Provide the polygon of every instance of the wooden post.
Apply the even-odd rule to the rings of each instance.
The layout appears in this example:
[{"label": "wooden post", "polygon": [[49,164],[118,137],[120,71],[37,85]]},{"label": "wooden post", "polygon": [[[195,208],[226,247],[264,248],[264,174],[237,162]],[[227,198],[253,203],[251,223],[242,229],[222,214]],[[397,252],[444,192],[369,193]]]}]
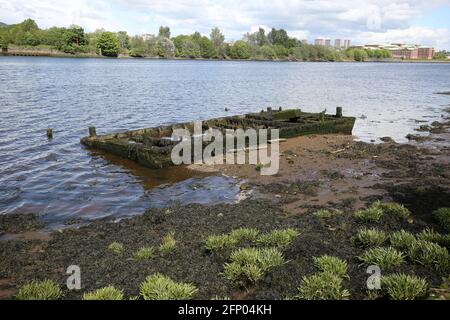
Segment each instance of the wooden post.
[{"label": "wooden post", "polygon": [[49,127],[46,131],[46,134],[49,139],[52,139],[53,137],[53,130],[50,128]]},{"label": "wooden post", "polygon": [[89,127],[89,136],[92,137],[96,136],[97,135],[96,132],[96,128],[94,127]]},{"label": "wooden post", "polygon": [[336,112],[336,117],[338,118],[342,118],[343,116],[343,108],[341,107],[337,107]]}]

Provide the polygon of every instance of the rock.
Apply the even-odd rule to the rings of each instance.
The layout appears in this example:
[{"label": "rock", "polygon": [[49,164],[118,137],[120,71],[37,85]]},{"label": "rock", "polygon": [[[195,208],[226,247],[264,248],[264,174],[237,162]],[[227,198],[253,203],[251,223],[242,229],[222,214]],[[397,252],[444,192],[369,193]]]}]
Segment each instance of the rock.
[{"label": "rock", "polygon": [[386,143],[395,143],[395,141],[390,137],[383,137],[381,138],[380,139],[380,140]]}]

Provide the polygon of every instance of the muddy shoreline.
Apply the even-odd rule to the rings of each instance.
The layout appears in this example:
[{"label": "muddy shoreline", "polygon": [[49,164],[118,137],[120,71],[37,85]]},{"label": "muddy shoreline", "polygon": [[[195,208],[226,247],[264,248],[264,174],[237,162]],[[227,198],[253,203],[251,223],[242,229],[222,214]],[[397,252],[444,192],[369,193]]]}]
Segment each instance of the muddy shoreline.
[{"label": "muddy shoreline", "polygon": [[[236,204],[175,206],[163,209],[149,209],[143,215],[113,223],[108,220],[99,220],[78,229],[72,228],[51,233],[48,238],[16,237],[7,241],[0,241],[0,299],[13,299],[22,285],[34,280],[52,279],[62,286],[63,299],[81,299],[85,292],[112,285],[123,290],[126,298],[139,296],[139,284],[148,276],[159,272],[177,281],[194,283],[199,290],[196,299],[212,299],[217,296],[235,299],[284,299],[294,297],[303,276],[314,274],[313,257],[329,254],[347,260],[349,267],[349,279],[345,280],[343,286],[350,291],[350,299],[369,299],[365,288],[367,274],[357,257],[365,251],[354,244],[353,239],[357,230],[363,227],[375,227],[388,233],[403,229],[415,234],[428,227],[445,235],[447,231],[431,217],[431,212],[442,207],[450,207],[450,172],[449,123],[447,117],[442,124],[436,124],[426,130],[430,132],[429,137],[410,144],[398,144],[388,139],[383,144],[370,144],[354,141],[350,136],[332,135],[299,137],[280,144],[282,155],[279,175],[262,177],[254,166],[237,166],[195,167],[196,170],[213,171],[244,180],[241,190],[252,190],[250,197]],[[236,228],[256,228],[264,233],[277,229],[294,228],[301,233],[283,252],[288,262],[271,270],[257,284],[243,288],[225,279],[222,274],[224,263],[228,261],[230,252],[210,253],[205,249],[204,241],[207,236],[229,233]],[[407,221],[386,217],[377,223],[363,223],[354,219],[352,214],[357,210],[368,207],[376,200],[387,202],[394,201],[405,205],[412,213],[411,219]],[[0,234],[16,234],[33,233],[42,227],[35,215],[1,217]],[[431,288],[440,286],[449,275],[449,271],[437,271],[413,262],[408,261],[393,271],[424,277]],[[158,247],[167,232],[174,232],[177,243],[175,250],[168,253],[156,252],[152,260],[138,261],[132,258],[135,251],[144,246]],[[79,265],[82,271],[82,291],[65,290],[66,269],[71,265]],[[312,214],[320,209],[343,210],[343,215],[320,220]],[[107,247],[114,242],[123,243],[124,251],[121,256],[110,252]]]}]

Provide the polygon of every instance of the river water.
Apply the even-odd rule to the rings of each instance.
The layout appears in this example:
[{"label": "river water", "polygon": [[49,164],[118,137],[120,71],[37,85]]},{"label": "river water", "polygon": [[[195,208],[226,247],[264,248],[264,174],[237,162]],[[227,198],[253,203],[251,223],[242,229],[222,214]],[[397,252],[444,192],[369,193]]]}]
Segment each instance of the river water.
[{"label": "river water", "polygon": [[[356,138],[365,141],[375,141],[384,136],[390,136],[399,142],[406,142],[405,136],[423,123],[439,120],[443,109],[450,105],[450,97],[435,92],[450,91],[450,64],[376,63],[286,63],[260,62],[129,60],[50,58],[32,57],[0,57],[0,214],[34,212],[55,226],[73,218],[92,219],[103,217],[122,217],[141,213],[148,206],[164,206],[176,201],[202,203],[233,202],[238,191],[232,178],[193,176],[181,168],[163,172],[144,169],[126,161],[90,152],[79,144],[80,137],[86,136],[88,126],[96,126],[98,134],[108,133],[185,121],[205,119],[260,110],[268,106],[299,107],[306,111],[318,112],[327,109],[331,114],[338,105],[344,107],[344,114],[359,117],[354,130]],[[48,141],[44,131],[49,127],[54,129],[54,139]]]}]

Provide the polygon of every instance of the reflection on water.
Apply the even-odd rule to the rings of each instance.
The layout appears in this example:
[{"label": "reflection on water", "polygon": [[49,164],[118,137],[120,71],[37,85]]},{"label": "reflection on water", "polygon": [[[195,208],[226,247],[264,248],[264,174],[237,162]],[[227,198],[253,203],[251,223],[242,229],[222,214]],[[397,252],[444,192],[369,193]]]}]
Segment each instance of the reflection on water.
[{"label": "reflection on water", "polygon": [[[128,130],[186,121],[207,119],[228,115],[258,111],[268,106],[299,107],[306,111],[319,112],[325,109],[332,113],[337,106],[344,106],[344,114],[358,117],[354,132],[358,139],[367,141],[388,135],[400,142],[406,142],[405,136],[421,124],[439,120],[443,109],[450,104],[450,96],[434,94],[450,90],[450,64],[340,63],[297,63],[139,60],[71,59],[20,57],[0,57],[0,214],[35,212],[46,220],[56,224],[75,218],[92,219],[106,217],[123,217],[141,213],[150,205],[162,206],[177,199],[187,202],[191,199],[204,202],[231,201],[236,187],[231,178],[193,175],[184,168],[174,168],[167,171],[152,171],[138,167],[133,163],[90,152],[79,144],[80,137],[87,135],[88,126],[96,126],[98,134]],[[46,139],[46,130],[53,127],[54,139]]]}]

